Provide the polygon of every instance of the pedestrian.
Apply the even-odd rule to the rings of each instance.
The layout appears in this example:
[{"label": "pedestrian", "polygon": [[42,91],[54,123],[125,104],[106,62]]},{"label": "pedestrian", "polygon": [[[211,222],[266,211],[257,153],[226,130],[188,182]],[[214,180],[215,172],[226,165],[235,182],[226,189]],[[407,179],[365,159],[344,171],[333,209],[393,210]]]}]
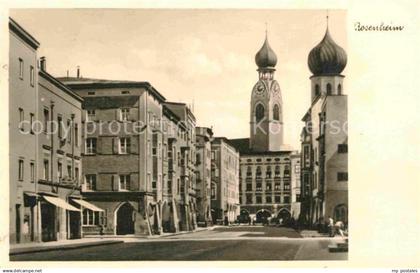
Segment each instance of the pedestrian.
[{"label": "pedestrian", "polygon": [[343,230],[344,226],[344,225],[342,221],[337,221],[334,226],[335,232],[336,233],[338,232],[343,238],[344,236]]}]

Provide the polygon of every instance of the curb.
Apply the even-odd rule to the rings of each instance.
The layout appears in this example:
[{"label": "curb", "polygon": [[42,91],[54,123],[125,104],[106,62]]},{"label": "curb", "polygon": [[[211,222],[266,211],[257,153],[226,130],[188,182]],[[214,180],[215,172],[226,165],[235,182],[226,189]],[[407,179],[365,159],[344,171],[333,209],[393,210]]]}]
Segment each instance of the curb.
[{"label": "curb", "polygon": [[40,252],[43,252],[57,250],[64,250],[75,249],[79,248],[96,246],[105,245],[109,245],[123,243],[125,242],[121,240],[106,240],[108,241],[89,242],[64,245],[50,246],[39,246],[29,247],[18,249],[13,249],[9,251],[9,256],[24,254]]}]

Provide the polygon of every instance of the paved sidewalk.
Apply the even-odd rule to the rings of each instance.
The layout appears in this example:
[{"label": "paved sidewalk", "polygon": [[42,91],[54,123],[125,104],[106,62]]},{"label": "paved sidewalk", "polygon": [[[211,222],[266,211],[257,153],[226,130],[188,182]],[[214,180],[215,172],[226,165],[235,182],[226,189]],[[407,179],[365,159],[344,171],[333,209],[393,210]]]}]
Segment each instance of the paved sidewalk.
[{"label": "paved sidewalk", "polygon": [[299,232],[301,236],[305,238],[322,237],[329,237],[329,235],[327,234],[320,233],[316,230],[300,230]]},{"label": "paved sidewalk", "polygon": [[47,242],[38,243],[30,243],[18,244],[10,245],[9,255],[14,255],[46,251],[57,250],[71,249],[85,247],[105,245],[116,244],[125,242],[123,240],[115,239],[88,238],[83,238],[81,239],[67,240]]}]

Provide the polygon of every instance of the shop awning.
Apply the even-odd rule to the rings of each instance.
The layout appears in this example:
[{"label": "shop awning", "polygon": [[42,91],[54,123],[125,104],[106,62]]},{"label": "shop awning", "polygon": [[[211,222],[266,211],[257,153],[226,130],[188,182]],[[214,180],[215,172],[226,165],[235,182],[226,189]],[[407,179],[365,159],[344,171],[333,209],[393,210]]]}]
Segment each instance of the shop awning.
[{"label": "shop awning", "polygon": [[59,198],[50,196],[45,196],[44,194],[43,198],[50,203],[58,207],[71,211],[80,211],[80,210],[71,205],[64,200]]},{"label": "shop awning", "polygon": [[93,211],[103,212],[104,210],[84,200],[78,199],[73,199],[73,201],[79,204],[85,208]]}]

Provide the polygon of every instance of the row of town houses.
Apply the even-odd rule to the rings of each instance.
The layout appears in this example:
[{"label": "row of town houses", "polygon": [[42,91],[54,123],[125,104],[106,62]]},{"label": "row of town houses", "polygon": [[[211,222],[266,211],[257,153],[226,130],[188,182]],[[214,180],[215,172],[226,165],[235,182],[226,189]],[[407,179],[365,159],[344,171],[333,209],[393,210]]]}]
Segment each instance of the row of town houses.
[{"label": "row of town houses", "polygon": [[[281,223],[292,219],[313,226],[329,213],[347,222],[347,156],[346,134],[326,145],[326,135],[302,133],[302,154],[283,144],[283,128],[282,105],[279,85],[273,78],[277,59],[270,60],[274,54],[266,41],[256,57],[260,80],[254,87],[251,103],[251,138],[231,139],[215,136],[212,128],[198,126],[193,112],[185,103],[169,101],[148,82],[134,81],[101,80],[81,77],[79,67],[75,76],[58,78],[48,74],[46,57],[38,57],[39,42],[10,17],[9,22],[10,52],[9,57],[9,102],[10,244],[74,239],[102,235],[149,235],[194,230],[198,227],[216,224],[264,222],[269,218]],[[347,102],[341,90],[342,76],[327,77],[314,73],[312,92],[313,104],[303,119],[308,127],[311,116],[318,118],[320,111],[341,111],[340,117],[346,120]],[[325,161],[325,148],[330,155],[338,158],[329,176],[339,172],[339,180],[344,182],[327,187],[325,175],[328,165]],[[274,132],[252,131],[253,122],[266,118],[268,127],[276,126],[281,129]],[[330,90],[320,91],[318,85],[334,80],[339,87],[334,87],[335,98]],[[339,145],[339,155],[333,150]],[[335,100],[339,101],[339,108],[335,107]],[[316,151],[322,143],[322,150]]]}]

